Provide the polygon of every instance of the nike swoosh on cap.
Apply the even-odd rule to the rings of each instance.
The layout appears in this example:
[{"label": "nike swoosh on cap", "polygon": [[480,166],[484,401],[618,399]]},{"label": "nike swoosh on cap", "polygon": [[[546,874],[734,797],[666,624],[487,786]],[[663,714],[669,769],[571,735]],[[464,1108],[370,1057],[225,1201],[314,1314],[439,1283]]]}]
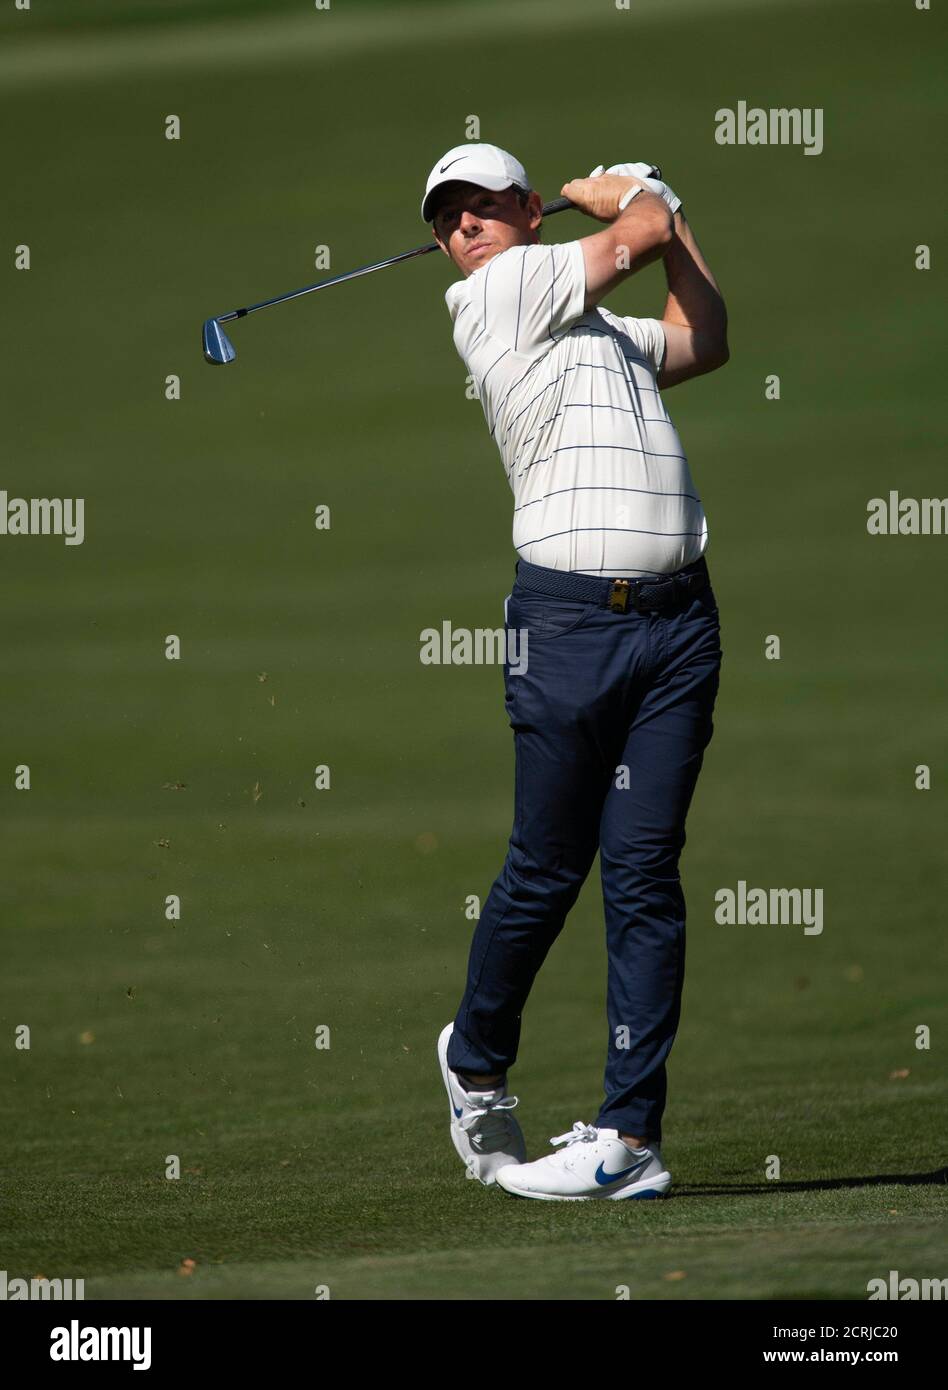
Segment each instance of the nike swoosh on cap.
[{"label": "nike swoosh on cap", "polygon": [[638,1161],[629,1167],[616,1173],[605,1173],[604,1168],[604,1163],[600,1163],[595,1175],[596,1184],[605,1185],[614,1182],[631,1174],[638,1169],[648,1164],[651,1156]]},{"label": "nike swoosh on cap", "polygon": [[468,156],[467,155],[456,158],[441,166],[439,172],[445,172],[446,169],[450,167],[455,163],[459,162]]}]

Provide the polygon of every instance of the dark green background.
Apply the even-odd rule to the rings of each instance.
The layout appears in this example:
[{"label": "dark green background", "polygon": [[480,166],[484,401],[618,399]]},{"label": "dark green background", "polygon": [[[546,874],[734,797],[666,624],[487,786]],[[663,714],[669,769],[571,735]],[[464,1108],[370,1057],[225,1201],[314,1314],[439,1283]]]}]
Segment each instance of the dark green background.
[{"label": "dark green background", "polygon": [[[317,1283],[338,1297],[611,1299],[622,1282],[639,1298],[864,1298],[870,1277],[945,1275],[945,537],[868,537],[870,497],[942,495],[943,185],[936,149],[947,106],[937,49],[944,19],[904,3],[615,6],[560,0],[543,5],[208,3],[61,3],[1,17],[4,454],[1,484],[12,495],[85,497],[86,542],[1,537],[3,907],[3,1263],[11,1276],[86,1277],[88,1297],[310,1297]],[[450,1144],[434,1042],[459,1001],[470,933],[465,897],[485,897],[504,856],[512,811],[512,744],[498,667],[421,667],[418,634],[427,625],[498,626],[513,574],[509,488],[453,346],[442,294],[454,275],[441,256],[412,262],[234,325],[238,362],[223,372],[202,363],[198,334],[204,317],[315,280],[313,247],[328,243],[338,272],[426,241],[417,207],[433,160],[464,137],[469,113],[488,139],[519,154],[545,198],[601,161],[655,159],[679,195],[730,307],[731,363],[667,396],[706,508],[725,655],[714,737],[694,803],[683,865],[690,928],[683,1020],[672,1057],[664,1153],[676,1181],[674,1202],[567,1206],[520,1202],[468,1182]],[[603,926],[596,869],[530,998],[513,1085],[531,1153],[598,1108],[605,1043]],[[737,883],[824,888],[825,932],[714,925],[714,891]],[[825,152],[716,145],[714,111],[749,104],[824,108]],[[664,277],[652,266],[610,301],[622,313],[661,315]],[[569,213],[548,223],[549,241],[587,234],[592,225]],[[934,244],[934,270],[914,269],[914,247]],[[164,920],[167,893],[182,895],[181,923]],[[13,767],[31,765],[32,790],[13,790]],[[332,790],[313,790],[313,767],[331,765]],[[13,246],[31,246],[30,272],[13,270]],[[182,661],[164,660],[166,634],[182,637]],[[932,791],[913,789],[919,763],[932,766]],[[12,1029],[26,1022],[33,1047],[15,1052]],[[332,507],[332,530],[313,529],[318,503]],[[182,140],[164,139],[166,114],[182,117]],[[781,636],[782,660],[763,659],[766,635]],[[331,1050],[313,1048],[316,1025],[331,1026]],[[780,402],[763,399],[769,373],[783,382]],[[170,1153],[181,1155],[182,1180],[163,1177]],[[170,373],[181,376],[181,401],[163,398]],[[781,1182],[763,1177],[770,1154],[782,1158]],[[918,1025],[932,1027],[930,1051],[913,1046]]]}]

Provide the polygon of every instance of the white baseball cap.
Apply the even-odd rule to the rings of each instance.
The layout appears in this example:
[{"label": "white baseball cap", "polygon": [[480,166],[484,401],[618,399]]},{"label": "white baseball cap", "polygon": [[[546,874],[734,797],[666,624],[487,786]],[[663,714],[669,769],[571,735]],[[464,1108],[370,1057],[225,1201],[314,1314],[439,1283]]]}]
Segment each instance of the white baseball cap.
[{"label": "white baseball cap", "polygon": [[500,191],[514,185],[530,191],[531,186],[523,165],[508,152],[493,144],[468,143],[451,148],[436,162],[428,178],[421,213],[423,221],[431,223],[433,194],[439,186],[458,180],[496,191]]}]

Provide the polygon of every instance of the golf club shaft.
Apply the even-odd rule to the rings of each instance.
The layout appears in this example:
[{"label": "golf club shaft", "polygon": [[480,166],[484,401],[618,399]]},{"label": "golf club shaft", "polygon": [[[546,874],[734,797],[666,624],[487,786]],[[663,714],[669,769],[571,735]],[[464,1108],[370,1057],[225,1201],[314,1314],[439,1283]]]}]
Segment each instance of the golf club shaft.
[{"label": "golf club shaft", "polygon": [[[402,261],[438,250],[438,243],[434,241],[398,255],[316,283],[215,317],[219,324],[246,316],[261,309],[305,295],[341,282],[362,276]],[[566,197],[559,197],[546,204],[543,209],[543,216],[549,216],[575,206]]]}]

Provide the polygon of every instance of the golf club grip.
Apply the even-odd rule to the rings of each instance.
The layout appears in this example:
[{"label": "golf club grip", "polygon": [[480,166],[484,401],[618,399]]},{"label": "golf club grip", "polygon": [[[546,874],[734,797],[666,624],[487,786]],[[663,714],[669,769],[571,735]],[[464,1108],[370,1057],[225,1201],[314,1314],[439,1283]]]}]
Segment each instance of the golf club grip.
[{"label": "golf club grip", "polygon": [[[567,198],[562,196],[546,204],[543,208],[543,216],[547,216],[577,206]],[[657,166],[652,166],[649,177],[661,179],[661,169]]]}]

